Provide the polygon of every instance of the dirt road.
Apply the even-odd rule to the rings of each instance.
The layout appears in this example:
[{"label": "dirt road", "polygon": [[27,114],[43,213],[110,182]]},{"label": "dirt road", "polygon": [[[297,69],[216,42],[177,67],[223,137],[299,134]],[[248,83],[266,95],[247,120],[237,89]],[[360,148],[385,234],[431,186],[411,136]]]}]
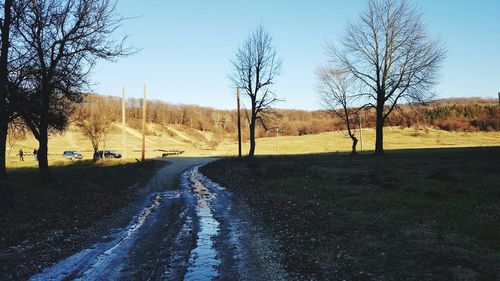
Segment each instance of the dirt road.
[{"label": "dirt road", "polygon": [[[102,238],[100,242],[65,259],[31,277],[31,280],[216,280],[287,280],[286,275],[280,263],[278,243],[272,240],[253,218],[251,209],[223,187],[209,180],[198,171],[199,166],[214,160],[213,158],[175,158],[170,160],[171,164],[162,169],[144,188],[145,199],[127,226],[123,228],[113,230]],[[179,187],[172,190],[173,185]]]}]

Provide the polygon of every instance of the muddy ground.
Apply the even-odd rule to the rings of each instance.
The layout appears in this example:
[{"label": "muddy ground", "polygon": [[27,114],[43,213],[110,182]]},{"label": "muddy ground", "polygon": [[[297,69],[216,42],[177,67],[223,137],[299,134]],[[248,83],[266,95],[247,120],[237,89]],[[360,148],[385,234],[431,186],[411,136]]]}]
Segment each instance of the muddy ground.
[{"label": "muddy ground", "polygon": [[[68,256],[97,241],[112,230],[126,225],[146,196],[156,190],[174,187],[177,183],[180,173],[195,164],[204,163],[209,160],[192,158],[178,159],[173,158],[170,162],[160,161],[116,165],[112,163],[97,166],[87,161],[78,162],[74,164],[60,167],[53,167],[52,171],[55,181],[44,187],[39,181],[37,168],[21,168],[10,172],[9,177],[11,184],[11,196],[9,204],[2,207],[2,216],[0,216],[0,280],[22,280],[63,258]],[[157,174],[160,169],[162,173]]]},{"label": "muddy ground", "polygon": [[[227,280],[288,280],[289,278],[281,263],[280,245],[253,214],[253,210],[242,200],[223,187],[211,181],[199,172],[200,165],[213,161],[213,158],[182,158],[169,160],[169,164],[160,170],[144,185],[135,191],[139,194],[133,203],[112,215],[114,219],[99,222],[108,226],[94,235],[95,239],[86,243],[79,243],[70,250],[66,250],[58,255],[62,257],[56,261],[43,267],[30,268],[30,280]],[[15,279],[13,275],[4,275],[8,278]]]}]

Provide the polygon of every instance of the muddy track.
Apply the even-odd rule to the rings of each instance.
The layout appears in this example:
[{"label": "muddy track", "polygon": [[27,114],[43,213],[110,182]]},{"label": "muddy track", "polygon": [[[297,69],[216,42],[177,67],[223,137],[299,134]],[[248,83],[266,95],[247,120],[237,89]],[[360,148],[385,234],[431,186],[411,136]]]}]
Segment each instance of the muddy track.
[{"label": "muddy track", "polygon": [[[30,280],[284,280],[288,279],[280,263],[279,246],[255,221],[248,206],[223,187],[211,181],[202,175],[196,165],[181,174],[178,184],[179,189],[168,191],[157,191],[147,196],[127,227],[116,229],[102,238],[100,242],[69,257],[33,276]],[[155,186],[162,181],[151,179]],[[159,190],[158,185],[152,190]]]}]

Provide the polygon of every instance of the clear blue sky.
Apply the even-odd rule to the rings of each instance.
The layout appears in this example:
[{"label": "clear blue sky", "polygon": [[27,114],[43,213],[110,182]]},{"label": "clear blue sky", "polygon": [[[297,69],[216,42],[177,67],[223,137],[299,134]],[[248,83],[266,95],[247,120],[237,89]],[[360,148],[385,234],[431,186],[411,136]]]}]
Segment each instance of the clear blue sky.
[{"label": "clear blue sky", "polygon": [[[137,54],[114,63],[100,62],[93,72],[94,90],[100,94],[119,95],[120,87],[125,86],[127,96],[141,97],[143,84],[148,84],[148,97],[172,103],[195,104],[225,109],[234,107],[234,90],[227,77],[231,70],[230,60],[238,46],[259,23],[263,23],[272,35],[278,53],[283,60],[282,74],[276,81],[275,92],[286,100],[276,106],[281,108],[316,109],[321,108],[317,93],[317,81],[314,73],[316,68],[327,60],[324,50],[325,42],[338,42],[349,20],[356,20],[358,12],[366,7],[367,0],[341,1],[247,0],[206,1],[202,0],[153,0],[143,1],[119,0],[117,9],[125,17],[140,17],[126,21],[118,32],[129,34],[129,43],[142,50]],[[420,0],[419,5],[425,14],[431,34],[438,35],[443,39],[448,50],[448,58],[444,65],[439,85],[436,90],[440,97],[457,97],[470,96],[495,97],[500,88],[500,0]]]}]

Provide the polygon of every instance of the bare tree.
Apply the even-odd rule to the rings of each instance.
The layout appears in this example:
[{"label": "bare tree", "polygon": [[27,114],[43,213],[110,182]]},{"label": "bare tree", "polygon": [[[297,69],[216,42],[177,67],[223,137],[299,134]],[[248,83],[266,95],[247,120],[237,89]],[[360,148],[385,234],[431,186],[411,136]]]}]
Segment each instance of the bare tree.
[{"label": "bare tree", "polygon": [[358,142],[355,132],[355,126],[358,116],[360,108],[356,108],[356,102],[360,96],[360,94],[353,91],[353,82],[349,80],[348,73],[339,69],[329,67],[325,67],[319,69],[317,74],[320,82],[320,89],[321,99],[325,107],[329,112],[343,121],[347,129],[347,135],[352,139],[352,148],[351,155],[357,155],[356,147]]},{"label": "bare tree", "polygon": [[8,82],[8,57],[10,42],[10,35],[12,19],[12,12],[13,0],[6,0],[3,4],[3,15],[0,28],[1,32],[0,66],[0,193],[0,197],[4,193],[6,173],[5,157],[8,128],[8,119],[7,96],[8,90],[7,86]]},{"label": "bare tree", "polygon": [[114,3],[108,0],[31,0],[28,5],[18,29],[24,41],[26,48],[30,50],[33,58],[29,66],[31,70],[29,83],[24,86],[26,90],[23,114],[24,119],[36,138],[39,142],[38,159],[40,172],[43,180],[47,181],[51,178],[47,159],[48,137],[49,130],[63,130],[68,124],[68,119],[71,112],[71,104],[81,102],[84,95],[82,89],[89,85],[88,75],[98,59],[113,60],[128,53],[123,46],[125,38],[117,42],[110,38],[123,19],[116,15]]},{"label": "bare tree", "polygon": [[19,17],[23,15],[23,10],[26,1],[20,0],[16,1],[10,0],[6,0],[0,3],[0,30],[1,34],[0,59],[0,192],[5,183],[6,173],[5,157],[8,129],[8,123],[18,117],[15,113],[15,106],[16,102],[14,100],[16,92],[14,89],[17,85],[15,80],[19,77],[19,71],[15,69],[15,65],[19,66],[25,64],[21,60],[22,58],[13,47],[15,40],[16,42],[17,34],[15,28],[15,23]]},{"label": "bare tree", "polygon": [[9,147],[9,152],[8,156],[10,157],[13,150],[18,141],[23,140],[26,138],[26,129],[25,125],[22,121],[22,120],[18,118],[10,122],[8,125],[7,143]]},{"label": "bare tree", "polygon": [[112,125],[113,119],[111,110],[104,99],[91,95],[86,97],[86,101],[80,110],[78,116],[77,124],[83,133],[91,142],[95,155],[98,150],[101,143],[105,145],[107,137]]},{"label": "bare tree", "polygon": [[282,61],[277,55],[275,48],[272,43],[272,37],[266,29],[260,24],[255,31],[251,33],[249,37],[237,51],[235,57],[231,62],[233,66],[233,72],[230,78],[235,86],[240,87],[250,100],[249,132],[250,136],[250,144],[249,157],[253,157],[255,152],[255,131],[258,120],[266,129],[266,118],[272,116],[271,105],[279,100],[271,88],[277,75],[280,73]]},{"label": "bare tree", "polygon": [[427,33],[422,14],[419,9],[406,0],[370,0],[367,10],[360,14],[358,21],[348,24],[345,37],[342,42],[343,50],[330,46],[329,50],[334,59],[342,68],[347,70],[356,78],[367,86],[369,90],[365,95],[368,105],[376,108],[376,137],[375,154],[383,154],[383,129],[385,121],[398,104],[404,101],[408,103],[418,103],[430,100],[434,95],[432,88],[437,83],[438,71],[446,55],[446,51],[439,39],[431,39]]}]

